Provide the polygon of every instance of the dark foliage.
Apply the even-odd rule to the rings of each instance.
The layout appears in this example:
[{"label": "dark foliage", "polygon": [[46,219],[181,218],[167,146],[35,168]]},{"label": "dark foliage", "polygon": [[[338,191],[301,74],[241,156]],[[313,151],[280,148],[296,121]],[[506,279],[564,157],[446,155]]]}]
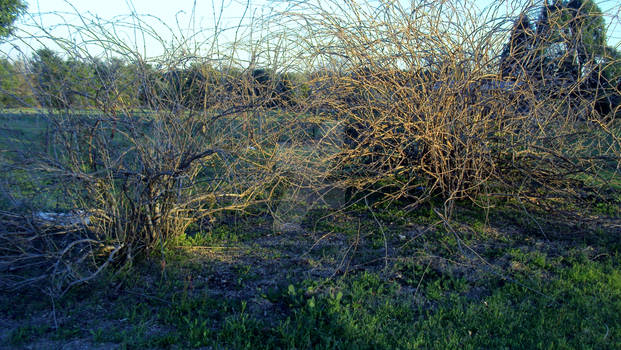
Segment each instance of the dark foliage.
[{"label": "dark foliage", "polygon": [[14,23],[19,16],[24,13],[27,7],[23,0],[0,0],[0,38],[5,37],[13,33],[14,27],[13,28]]},{"label": "dark foliage", "polygon": [[41,49],[36,51],[30,63],[30,72],[32,73],[33,85],[36,97],[41,106],[49,108],[63,109],[71,107],[74,101],[75,95],[72,86],[73,83],[70,78],[70,73],[68,64],[56,53],[49,49]]}]

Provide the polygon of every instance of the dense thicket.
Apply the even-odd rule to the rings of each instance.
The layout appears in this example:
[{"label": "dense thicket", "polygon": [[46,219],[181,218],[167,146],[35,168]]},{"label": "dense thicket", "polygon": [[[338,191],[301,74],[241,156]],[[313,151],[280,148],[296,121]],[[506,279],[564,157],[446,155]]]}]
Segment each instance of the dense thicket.
[{"label": "dense thicket", "polygon": [[[26,271],[25,266],[48,266],[39,276],[7,275],[10,287],[51,280],[50,292],[59,292],[95,277],[104,267],[132,261],[135,257],[163,253],[165,245],[192,227],[209,227],[224,211],[267,216],[276,231],[301,225],[307,212],[318,206],[343,209],[364,205],[369,211],[386,202],[412,211],[425,203],[442,203],[434,212],[441,216],[448,232],[455,202],[464,199],[486,208],[501,200],[530,203],[561,214],[578,208],[587,210],[600,203],[613,206],[620,202],[610,184],[619,174],[621,142],[618,131],[620,64],[618,52],[606,44],[601,13],[591,1],[559,1],[518,12],[509,18],[496,18],[494,7],[481,17],[463,7],[463,1],[423,2],[414,2],[406,9],[398,2],[382,2],[379,7],[365,3],[320,1],[298,2],[299,11],[284,12],[264,20],[278,31],[231,44],[183,41],[160,57],[148,59],[118,40],[111,26],[77,28],[90,45],[99,43],[112,59],[94,58],[80,46],[55,38],[59,52],[44,48],[21,60],[3,62],[1,102],[8,107],[38,107],[36,116],[45,128],[31,128],[37,140],[21,140],[22,145],[0,156],[4,177],[2,204],[10,213],[0,217],[10,229],[0,232],[0,263],[16,271]],[[88,217],[88,222],[68,227],[58,220],[42,220],[37,214],[61,210],[63,219]],[[162,36],[134,23],[128,26],[161,40]],[[198,46],[213,48],[199,55]]]}]

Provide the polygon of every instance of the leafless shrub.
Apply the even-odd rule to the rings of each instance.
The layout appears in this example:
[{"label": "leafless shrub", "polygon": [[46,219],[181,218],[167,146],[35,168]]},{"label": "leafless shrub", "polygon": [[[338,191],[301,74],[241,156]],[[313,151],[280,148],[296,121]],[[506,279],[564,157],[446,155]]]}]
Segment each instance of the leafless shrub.
[{"label": "leafless shrub", "polygon": [[[541,8],[528,3],[498,4],[481,11],[468,1],[413,2],[409,8],[397,2],[307,1],[289,7],[269,17],[252,20],[250,25],[234,27],[234,41],[221,42],[218,33],[208,41],[197,43],[182,37],[158,59],[148,59],[118,38],[113,25],[129,27],[141,35],[163,38],[139,17],[130,22],[68,26],[86,42],[123,58],[123,63],[105,65],[84,47],[49,34],[72,64],[63,77],[74,74],[91,83],[85,91],[50,79],[47,86],[36,81],[44,72],[36,60],[30,67],[32,87],[48,129],[41,148],[17,150],[3,160],[3,168],[41,186],[40,191],[54,195],[58,207],[86,212],[90,223],[69,229],[63,225],[52,230],[36,223],[36,206],[26,215],[2,213],[0,267],[7,273],[2,282],[11,289],[47,280],[50,293],[63,293],[67,288],[95,277],[105,266],[130,262],[136,255],[160,250],[172,238],[186,231],[189,225],[224,211],[243,211],[258,204],[275,218],[275,229],[289,226],[315,204],[343,205],[345,201],[329,199],[331,193],[351,192],[351,203],[379,193],[382,201],[406,200],[410,209],[437,195],[445,200],[444,217],[449,219],[455,200],[468,199],[484,206],[495,196],[530,200],[549,207],[587,202],[601,193],[597,187],[618,174],[621,143],[614,117],[620,107],[611,100],[619,88],[609,82],[603,89],[604,66],[619,65],[619,58],[607,57],[607,49],[586,54],[577,44],[578,35],[561,40],[542,31],[528,31],[519,16]],[[577,33],[578,22],[556,19],[539,26],[566,26]],[[554,64],[580,61],[578,74]],[[260,39],[241,40],[237,33],[256,31]],[[37,266],[31,277],[15,277],[30,266]],[[561,45],[563,57],[550,56]],[[96,108],[80,110],[80,103]],[[83,73],[84,65],[96,68]]]},{"label": "leafless shrub", "polygon": [[[480,203],[491,196],[521,197],[562,206],[565,200],[580,202],[597,190],[583,179],[601,176],[603,168],[619,169],[619,136],[613,120],[619,108],[618,85],[609,81],[604,85],[603,65],[619,65],[619,58],[607,56],[604,42],[597,48],[580,40],[600,22],[602,14],[588,12],[585,6],[577,10],[568,5],[561,10],[528,4],[498,3],[480,12],[472,3],[443,1],[431,3],[414,2],[409,9],[391,1],[374,5],[360,2],[310,2],[299,17],[313,35],[306,42],[310,60],[332,68],[331,74],[317,78],[316,86],[330,79],[329,88],[320,88],[324,104],[341,117],[345,126],[345,143],[350,145],[342,151],[342,164],[351,165],[344,184],[370,192],[382,192],[387,200],[407,197],[414,207],[434,194],[442,194],[448,214],[454,200],[467,198]],[[516,33],[520,26],[506,26],[525,14],[539,11],[550,12],[545,23],[538,23],[539,32]],[[519,68],[507,75],[507,66]],[[506,39],[510,28],[509,45],[501,45]],[[504,8],[508,13],[499,15]]]},{"label": "leafless shrub", "polygon": [[[6,213],[0,239],[4,242],[0,262],[8,277],[2,281],[5,288],[18,288],[43,281],[46,291],[55,294],[62,293],[72,286],[92,279],[108,265],[129,263],[139,254],[149,254],[163,248],[170,239],[185,232],[190,224],[213,217],[223,211],[245,211],[249,206],[271,201],[270,190],[293,171],[286,147],[278,148],[279,142],[291,132],[291,117],[275,121],[266,120],[266,114],[287,97],[283,84],[257,75],[258,70],[213,49],[209,58],[204,60],[189,52],[190,46],[184,42],[162,58],[149,61],[120,41],[108,25],[123,26],[128,24],[117,23],[69,27],[92,47],[115,51],[123,60],[103,62],[81,46],[68,45],[61,37],[47,37],[64,50],[62,57],[51,51],[39,50],[29,66],[30,81],[41,106],[40,112],[47,125],[46,138],[39,149],[15,149],[3,163],[4,169],[27,178],[26,182],[42,184],[41,193],[52,193],[60,210],[78,209],[86,215],[88,223],[75,230],[55,221],[53,230],[40,226],[35,218],[41,210],[33,203],[24,215]],[[159,38],[141,18],[134,18],[133,30]],[[241,45],[259,45],[238,41],[231,50],[242,50]],[[19,278],[19,273],[32,266],[28,278]],[[219,46],[215,37],[211,47]]]}]

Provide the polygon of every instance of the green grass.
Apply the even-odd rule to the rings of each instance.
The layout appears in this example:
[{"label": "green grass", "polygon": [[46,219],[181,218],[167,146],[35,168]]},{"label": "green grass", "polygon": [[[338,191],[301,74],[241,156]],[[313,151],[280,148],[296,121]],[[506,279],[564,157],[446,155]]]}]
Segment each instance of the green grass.
[{"label": "green grass", "polygon": [[[516,235],[517,225],[503,221],[499,227],[493,217],[500,214],[462,206],[458,208],[459,222],[474,229],[459,242],[440,228],[406,243],[398,237],[421,212],[406,214],[387,208],[378,219],[386,228],[386,241],[391,253],[387,266],[382,259],[384,251],[374,243],[382,235],[367,232],[378,224],[364,211],[342,213],[322,220],[316,235],[331,231],[334,243],[310,249],[311,239],[307,242],[296,236],[248,233],[267,224],[260,218],[242,220],[239,225],[217,224],[214,229],[182,237],[176,246],[167,248],[167,267],[162,271],[157,261],[143,263],[76,289],[54,304],[57,318],[62,320],[57,328],[49,318],[42,320],[35,315],[49,314],[51,300],[38,298],[34,292],[17,300],[14,295],[3,295],[0,316],[22,321],[8,333],[7,342],[13,346],[25,346],[37,338],[56,344],[77,339],[93,344],[115,344],[123,348],[131,348],[298,349],[481,349],[525,348],[542,349],[612,349],[621,346],[621,274],[618,245],[607,246],[597,239],[575,242],[563,240],[545,241],[524,231]],[[364,232],[347,274],[338,273],[332,276],[307,274],[308,267],[296,268],[302,260],[317,267],[338,265],[348,244],[355,238],[359,226]],[[481,251],[485,261],[463,257],[459,243]],[[616,232],[592,232],[614,237]],[[207,251],[193,251],[196,246],[207,247]]]},{"label": "green grass", "polygon": [[[608,258],[602,262],[574,263],[559,269],[557,277],[545,279],[537,277],[528,281],[532,284],[538,284],[544,296],[515,284],[492,278],[472,283],[429,275],[424,279],[419,291],[407,289],[408,285],[384,279],[380,274],[364,272],[337,280],[320,282],[307,280],[261,297],[276,305],[283,311],[266,322],[262,315],[253,315],[248,306],[249,301],[231,300],[204,295],[190,296],[181,292],[171,295],[165,304],[159,301],[139,301],[132,297],[117,301],[117,308],[110,318],[123,320],[127,326],[122,328],[93,328],[88,331],[94,343],[108,342],[119,343],[129,348],[162,347],[172,344],[188,347],[267,349],[278,348],[355,349],[432,348],[442,349],[515,348],[615,348],[621,340],[621,275]],[[66,325],[62,330],[52,331],[44,327],[23,327],[12,331],[10,341],[16,345],[50,331],[53,337],[65,339],[86,334]],[[468,294],[473,288],[489,288],[485,295],[474,297]],[[155,324],[166,331],[154,336],[149,335],[148,327]]]}]

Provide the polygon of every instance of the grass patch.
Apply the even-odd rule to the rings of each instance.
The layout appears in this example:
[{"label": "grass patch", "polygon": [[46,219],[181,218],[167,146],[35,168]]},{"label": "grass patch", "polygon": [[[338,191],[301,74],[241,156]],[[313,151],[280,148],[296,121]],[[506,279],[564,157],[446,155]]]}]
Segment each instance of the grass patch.
[{"label": "grass patch", "polygon": [[[393,211],[375,217],[387,228],[388,264],[382,259],[384,252],[374,241],[377,233],[361,237],[355,252],[346,249],[358,232],[377,227],[377,222],[362,210],[334,215],[317,223],[316,235],[332,232],[320,248],[314,240],[305,241],[287,234],[248,234],[263,219],[248,220],[236,227],[223,224],[211,232],[180,237],[175,247],[169,246],[166,267],[147,262],[127,269],[121,274],[111,275],[69,293],[63,300],[55,301],[56,318],[61,320],[57,329],[51,319],[36,316],[49,313],[52,300],[36,298],[35,294],[26,296],[13,308],[14,295],[3,295],[2,317],[18,320],[5,338],[11,345],[24,346],[36,339],[57,342],[80,339],[92,344],[116,344],[123,348],[201,348],[271,349],[276,348],[360,349],[427,348],[447,349],[510,348],[616,348],[621,340],[621,273],[619,268],[618,247],[588,244],[593,242],[544,241],[527,233],[513,234],[518,226],[497,226],[492,211],[487,222],[483,211],[461,206],[458,211],[459,222],[474,229],[459,242],[441,229],[430,231],[410,241],[403,241],[397,235],[410,227],[408,214]],[[459,243],[481,251],[492,269],[479,259],[462,259]],[[311,271],[332,266],[330,273],[313,275],[304,264],[310,264]],[[233,242],[236,249],[215,249]],[[339,270],[342,261],[349,261],[348,270]],[[293,239],[298,246],[286,243]],[[395,217],[406,218],[395,223]]]}]

